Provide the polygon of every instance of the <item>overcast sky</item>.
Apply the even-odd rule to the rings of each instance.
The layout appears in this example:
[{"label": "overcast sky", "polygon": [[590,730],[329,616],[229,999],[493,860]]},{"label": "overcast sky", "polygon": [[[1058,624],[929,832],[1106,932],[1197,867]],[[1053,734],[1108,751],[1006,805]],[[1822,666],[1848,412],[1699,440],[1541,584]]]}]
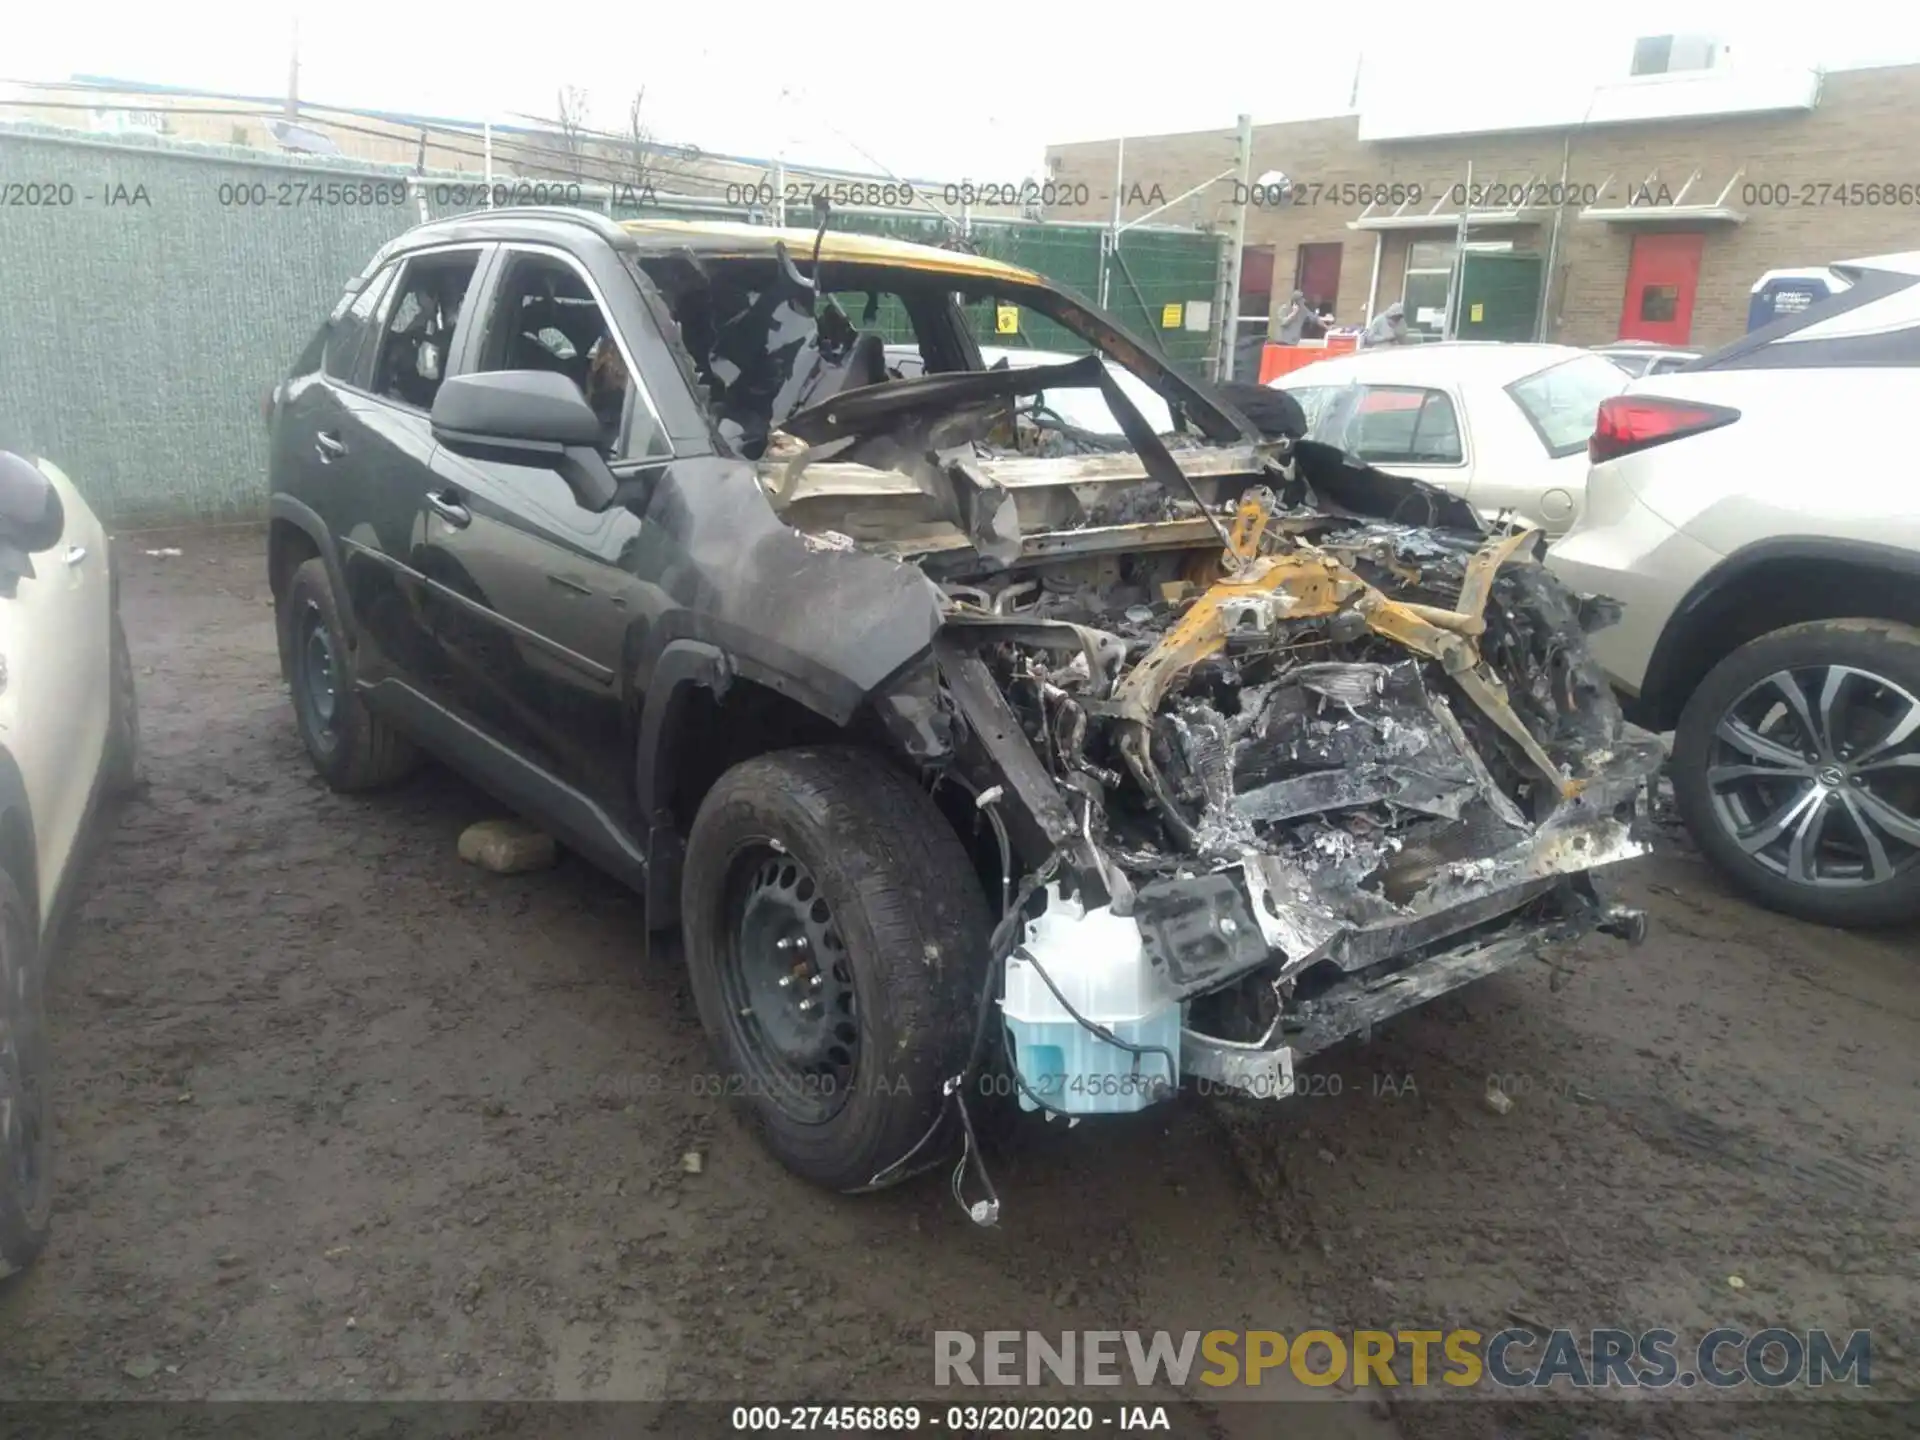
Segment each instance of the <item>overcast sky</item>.
[{"label": "overcast sky", "polygon": [[555,4],[441,11],[384,0],[177,4],[20,4],[1,30],[0,79],[50,80],[87,73],[245,93],[284,94],[294,11],[300,12],[301,96],[316,101],[474,118],[556,114],[559,86],[584,87],[596,126],[621,130],[633,92],[643,88],[654,134],[707,149],[930,178],[1016,179],[1039,173],[1048,142],[1229,127],[1242,110],[1265,122],[1344,111],[1359,67],[1362,99],[1377,86],[1497,85],[1516,92],[1624,76],[1635,35],[1689,31],[1720,36],[1742,61],[1770,58],[1836,67],[1920,60],[1920,7],[1883,8],[1816,41],[1788,37],[1766,11],[1723,0],[1623,0],[1605,7],[1467,0],[1298,7],[1197,0],[1127,6],[976,0],[957,5],[819,3]]}]

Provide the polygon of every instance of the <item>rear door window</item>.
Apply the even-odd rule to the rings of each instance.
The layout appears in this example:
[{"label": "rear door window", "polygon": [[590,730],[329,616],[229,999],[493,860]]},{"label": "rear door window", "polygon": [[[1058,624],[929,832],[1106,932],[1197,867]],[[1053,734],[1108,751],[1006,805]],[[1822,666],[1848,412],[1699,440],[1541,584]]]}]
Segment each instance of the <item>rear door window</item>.
[{"label": "rear door window", "polygon": [[1610,361],[1596,356],[1584,355],[1541,370],[1505,387],[1508,395],[1518,405],[1549,455],[1560,458],[1584,449],[1593,432],[1599,404],[1624,390],[1631,377]]},{"label": "rear door window", "polygon": [[481,254],[477,248],[431,253],[408,259],[394,288],[394,301],[384,307],[372,387],[376,394],[421,410],[430,410],[447,366],[461,312]]},{"label": "rear door window", "polygon": [[1451,397],[1443,390],[1412,386],[1360,386],[1344,410],[1344,425],[1334,416],[1330,423],[1339,425],[1339,438],[1327,437],[1357,458],[1375,464],[1432,465],[1456,465],[1464,462],[1464,451],[1457,411]]}]

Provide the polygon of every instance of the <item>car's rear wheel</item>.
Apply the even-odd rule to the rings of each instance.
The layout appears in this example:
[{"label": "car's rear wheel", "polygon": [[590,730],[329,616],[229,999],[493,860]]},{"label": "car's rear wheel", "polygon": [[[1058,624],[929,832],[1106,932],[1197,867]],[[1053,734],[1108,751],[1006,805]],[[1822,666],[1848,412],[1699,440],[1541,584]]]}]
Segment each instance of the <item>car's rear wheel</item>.
[{"label": "car's rear wheel", "polygon": [[105,787],[110,794],[123,795],[139,787],[144,777],[138,718],[137,697],[130,651],[121,619],[116,613],[112,621],[111,652],[110,724],[105,768]]},{"label": "car's rear wheel", "polygon": [[316,557],[296,568],[279,603],[278,619],[298,728],[314,767],[333,789],[349,792],[372,789],[395,783],[416,769],[419,757],[411,743],[368,711],[354,687],[350,654],[326,566]]},{"label": "car's rear wheel", "polygon": [[50,1220],[52,1189],[52,1124],[48,1080],[48,1058],[35,918],[12,878],[0,870],[0,1278],[27,1268],[43,1246]]},{"label": "car's rear wheel", "polygon": [[[769,1149],[793,1172],[837,1191],[865,1190],[928,1136],[943,1110],[942,1085],[964,1065],[990,940],[986,903],[965,849],[929,796],[879,758],[857,750],[825,747],[777,752],[744,762],[723,775],[706,797],[692,828],[683,871],[683,932],[696,1003],[721,1060],[713,1089],[742,1099]],[[940,1154],[932,1145],[887,1179],[901,1179]]]},{"label": "car's rear wheel", "polygon": [[1733,881],[1763,905],[1800,918],[1842,927],[1898,924],[1920,918],[1920,629],[1883,620],[1847,620],[1804,623],[1759,638],[1720,662],[1690,698],[1676,730],[1673,775],[1677,802],[1697,844]]}]

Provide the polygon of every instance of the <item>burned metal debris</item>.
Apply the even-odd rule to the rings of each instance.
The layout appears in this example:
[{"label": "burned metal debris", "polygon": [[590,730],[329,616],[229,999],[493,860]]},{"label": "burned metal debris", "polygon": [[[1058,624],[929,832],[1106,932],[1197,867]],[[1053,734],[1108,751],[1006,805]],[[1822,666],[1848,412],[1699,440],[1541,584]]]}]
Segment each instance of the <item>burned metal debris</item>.
[{"label": "burned metal debris", "polygon": [[[1180,1070],[1262,1093],[1284,1093],[1293,1059],[1557,941],[1596,929],[1632,936],[1637,921],[1600,901],[1587,872],[1644,850],[1637,831],[1659,744],[1627,725],[1586,649],[1585,630],[1611,618],[1604,604],[1576,601],[1542,568],[1537,531],[1490,532],[1457,496],[1363,466],[1324,445],[1245,430],[1239,441],[1154,434],[1095,355],[1081,362],[1010,371],[965,370],[830,389],[795,407],[793,377],[763,376],[752,394],[769,398],[758,465],[769,501],[825,566],[846,546],[918,567],[938,594],[943,621],[932,648],[872,699],[887,732],[917,767],[959,780],[993,822],[1003,853],[1001,883],[1058,871],[1038,937],[1057,947],[1128,917],[1138,950],[1089,990],[1120,1008],[1103,1020],[1059,1002],[1097,1041],[1050,1033],[1045,995],[1007,1010],[1015,1056],[1062,1055],[1085,1070],[1166,1054],[1162,1025],[1177,1022]],[[1128,452],[1036,455],[1015,401],[1063,385],[1099,388],[1126,438]],[[771,326],[767,352],[800,363],[787,328]],[[1073,324],[1064,296],[1023,294]],[[815,346],[851,357],[867,336]]]}]

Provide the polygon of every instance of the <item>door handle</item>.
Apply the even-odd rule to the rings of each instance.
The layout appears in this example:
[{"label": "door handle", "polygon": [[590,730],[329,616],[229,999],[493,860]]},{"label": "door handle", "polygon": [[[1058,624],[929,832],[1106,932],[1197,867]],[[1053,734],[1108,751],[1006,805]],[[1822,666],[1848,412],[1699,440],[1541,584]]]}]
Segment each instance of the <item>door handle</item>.
[{"label": "door handle", "polygon": [[431,491],[425,495],[426,503],[434,512],[456,528],[463,528],[471,522],[471,513],[451,492]]},{"label": "door handle", "polygon": [[338,436],[330,432],[321,431],[316,433],[314,443],[315,449],[321,463],[325,464],[346,454],[346,446]]},{"label": "door handle", "polygon": [[87,557],[88,552],[84,546],[74,545],[67,550],[64,557],[65,563],[70,567],[76,567],[83,563]]}]

